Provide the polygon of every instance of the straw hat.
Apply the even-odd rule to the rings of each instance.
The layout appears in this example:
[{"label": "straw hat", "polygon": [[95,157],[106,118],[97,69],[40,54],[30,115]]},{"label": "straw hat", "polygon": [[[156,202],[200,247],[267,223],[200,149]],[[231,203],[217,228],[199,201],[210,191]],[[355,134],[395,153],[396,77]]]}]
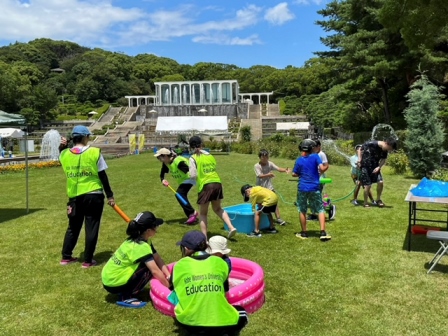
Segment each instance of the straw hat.
[{"label": "straw hat", "polygon": [[208,242],[209,247],[205,251],[210,254],[219,253],[226,255],[230,253],[231,251],[232,250],[227,247],[227,240],[225,237],[221,236],[214,236],[209,239],[209,244]]}]

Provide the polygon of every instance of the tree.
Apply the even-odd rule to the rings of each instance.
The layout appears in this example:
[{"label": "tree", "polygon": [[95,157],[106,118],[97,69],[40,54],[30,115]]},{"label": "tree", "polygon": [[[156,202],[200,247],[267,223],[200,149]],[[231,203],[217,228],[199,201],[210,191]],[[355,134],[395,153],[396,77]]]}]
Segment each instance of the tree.
[{"label": "tree", "polygon": [[406,95],[409,105],[404,112],[408,131],[405,143],[407,148],[411,171],[418,177],[425,177],[429,172],[438,168],[441,159],[442,147],[444,137],[442,124],[437,116],[440,108],[439,100],[443,97],[439,88],[430,82],[426,76],[422,74],[420,78],[411,86],[411,91]]}]

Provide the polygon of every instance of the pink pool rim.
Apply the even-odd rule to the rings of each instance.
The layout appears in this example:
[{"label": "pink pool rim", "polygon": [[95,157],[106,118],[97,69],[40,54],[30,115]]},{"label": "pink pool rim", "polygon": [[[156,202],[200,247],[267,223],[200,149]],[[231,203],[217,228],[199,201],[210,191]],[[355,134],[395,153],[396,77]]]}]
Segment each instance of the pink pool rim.
[{"label": "pink pool rim", "polygon": [[[243,307],[249,313],[253,313],[260,309],[264,303],[265,299],[264,290],[265,286],[264,279],[264,273],[262,267],[256,263],[246,259],[231,257],[232,266],[232,270],[229,277],[229,283],[235,282],[239,283],[230,288],[229,292],[226,294],[228,302],[233,305],[238,305]],[[150,295],[153,305],[157,310],[166,315],[174,316],[174,305],[169,302],[167,298],[172,292],[160,283],[157,279],[150,280]],[[170,271],[174,265],[174,263],[168,265]]]}]

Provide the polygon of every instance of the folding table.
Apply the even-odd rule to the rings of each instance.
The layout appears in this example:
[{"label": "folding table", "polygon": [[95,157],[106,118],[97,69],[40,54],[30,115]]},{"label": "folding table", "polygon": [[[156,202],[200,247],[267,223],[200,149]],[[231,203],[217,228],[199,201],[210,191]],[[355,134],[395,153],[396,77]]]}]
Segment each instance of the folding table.
[{"label": "folding table", "polygon": [[[412,251],[411,250],[412,226],[418,222],[445,223],[448,231],[448,197],[428,197],[414,196],[411,191],[417,184],[412,184],[404,200],[409,203],[408,228],[408,251]],[[446,213],[446,220],[439,220],[427,218],[418,217],[423,212],[431,212]],[[440,210],[417,207],[417,202],[421,207],[423,203],[430,204],[435,204],[440,205]],[[444,234],[444,231],[440,232]]]}]

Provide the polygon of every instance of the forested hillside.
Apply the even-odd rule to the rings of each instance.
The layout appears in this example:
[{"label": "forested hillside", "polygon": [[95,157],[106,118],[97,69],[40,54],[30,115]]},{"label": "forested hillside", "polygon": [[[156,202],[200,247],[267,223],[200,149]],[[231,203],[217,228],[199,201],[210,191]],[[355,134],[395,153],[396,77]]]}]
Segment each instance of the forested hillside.
[{"label": "forested hillside", "polygon": [[[180,64],[175,60],[148,54],[141,54],[133,57],[100,49],[91,49],[66,41],[55,41],[42,38],[26,43],[16,43],[0,48],[0,110],[24,114],[31,124],[37,124],[39,120],[51,119],[60,114],[74,115],[79,113],[78,106],[98,106],[106,102],[126,105],[125,95],[154,94],[154,82],[163,81],[237,79],[240,85],[240,92],[261,92],[274,91],[274,100],[281,103],[282,114],[305,114],[321,127],[340,126],[348,131],[360,131],[369,130],[379,122],[391,123],[397,129],[404,127],[403,111],[407,104],[405,96],[421,70],[435,85],[444,86],[448,83],[448,20],[448,1],[441,0],[428,2],[423,0],[346,0],[332,2],[319,12],[323,19],[316,23],[321,25],[329,34],[321,39],[328,50],[319,52],[302,67],[287,66],[284,70],[262,65],[256,65],[257,59],[253,56],[254,65],[249,68],[240,68],[231,64],[199,63],[192,65]],[[448,115],[448,107],[438,115],[445,122]],[[279,52],[288,52],[279,46]]]}]

